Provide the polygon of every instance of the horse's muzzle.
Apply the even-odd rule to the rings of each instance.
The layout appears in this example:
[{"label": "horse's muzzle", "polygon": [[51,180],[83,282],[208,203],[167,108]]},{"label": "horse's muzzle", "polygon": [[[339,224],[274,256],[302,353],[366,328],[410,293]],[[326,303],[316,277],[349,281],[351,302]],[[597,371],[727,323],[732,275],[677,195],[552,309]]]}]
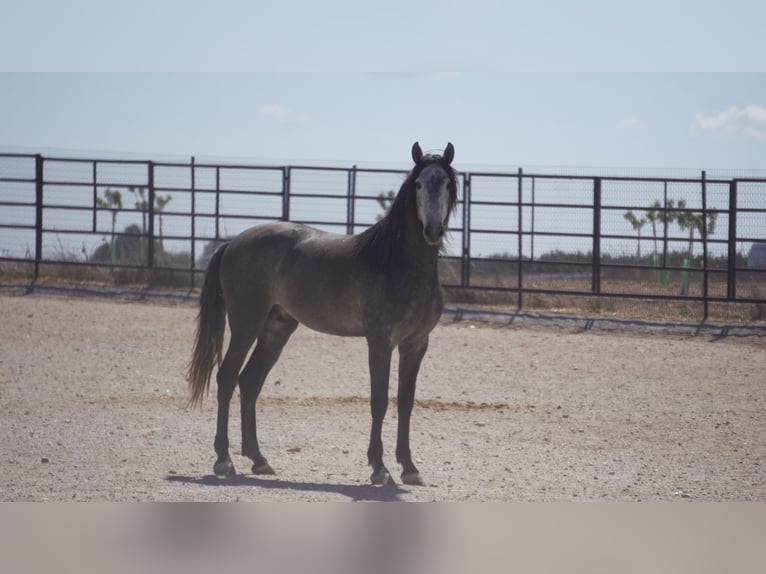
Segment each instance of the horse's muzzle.
[{"label": "horse's muzzle", "polygon": [[425,225],[423,231],[423,236],[425,240],[429,245],[434,246],[440,245],[444,236],[445,232],[443,225]]}]

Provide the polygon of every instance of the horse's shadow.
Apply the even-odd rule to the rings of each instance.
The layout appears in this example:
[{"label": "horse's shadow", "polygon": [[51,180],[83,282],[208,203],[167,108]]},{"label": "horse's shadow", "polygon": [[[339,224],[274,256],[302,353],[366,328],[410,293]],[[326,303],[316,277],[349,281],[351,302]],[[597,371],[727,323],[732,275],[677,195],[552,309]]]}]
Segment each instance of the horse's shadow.
[{"label": "horse's shadow", "polygon": [[238,475],[227,477],[221,477],[214,475],[193,476],[177,475],[169,475],[164,479],[169,482],[176,482],[213,487],[255,487],[267,490],[285,490],[303,492],[317,492],[344,495],[354,502],[361,501],[395,502],[402,501],[401,495],[410,492],[397,485],[376,486],[371,484],[362,484],[356,485],[307,482],[301,482],[272,478],[264,478],[246,475]]}]

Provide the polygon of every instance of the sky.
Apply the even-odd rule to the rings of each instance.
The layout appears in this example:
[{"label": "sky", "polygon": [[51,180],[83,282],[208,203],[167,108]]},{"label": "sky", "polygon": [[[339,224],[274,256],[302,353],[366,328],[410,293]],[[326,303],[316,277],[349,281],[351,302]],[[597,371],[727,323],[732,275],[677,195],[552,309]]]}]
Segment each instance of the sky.
[{"label": "sky", "polygon": [[457,169],[551,166],[766,170],[766,75],[763,70],[765,3],[734,1],[727,3],[646,0],[642,4],[598,1],[522,3],[496,0],[391,2],[386,5],[343,0],[262,2],[70,1],[31,0],[23,3],[0,2],[0,152],[123,154],[141,158],[172,157],[243,160],[258,163],[316,163],[408,166],[411,143],[418,140],[424,149],[442,149],[449,140],[455,145]]},{"label": "sky", "polygon": [[463,73],[260,72],[223,74],[186,73],[0,74],[0,149],[48,153],[56,150],[137,155],[243,159],[256,162],[366,164],[409,162],[410,147],[417,139],[424,149],[442,149],[449,140],[455,145],[457,167],[549,166],[766,169],[766,74],[640,74],[471,72]]}]

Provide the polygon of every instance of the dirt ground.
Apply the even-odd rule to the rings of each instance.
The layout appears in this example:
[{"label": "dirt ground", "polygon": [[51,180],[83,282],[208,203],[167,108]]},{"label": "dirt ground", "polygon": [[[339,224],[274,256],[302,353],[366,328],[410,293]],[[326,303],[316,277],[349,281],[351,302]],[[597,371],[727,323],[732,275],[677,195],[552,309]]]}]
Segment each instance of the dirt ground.
[{"label": "dirt ground", "polygon": [[[446,317],[434,332],[420,375],[412,431],[412,451],[427,486],[370,486],[366,455],[369,424],[366,346],[364,340],[330,337],[299,328],[269,378],[258,405],[261,448],[278,474],[273,477],[253,477],[248,460],[240,456],[238,403],[233,403],[230,436],[238,476],[222,480],[212,475],[215,393],[198,410],[185,410],[185,365],[191,348],[196,310],[194,303],[151,302],[139,303],[104,298],[0,294],[0,501],[266,500],[271,501],[476,501],[621,500],[766,501],[766,335],[720,336],[572,327],[527,322],[505,326]],[[400,470],[394,459],[395,409],[390,407],[383,432],[387,466],[397,478]]]}]

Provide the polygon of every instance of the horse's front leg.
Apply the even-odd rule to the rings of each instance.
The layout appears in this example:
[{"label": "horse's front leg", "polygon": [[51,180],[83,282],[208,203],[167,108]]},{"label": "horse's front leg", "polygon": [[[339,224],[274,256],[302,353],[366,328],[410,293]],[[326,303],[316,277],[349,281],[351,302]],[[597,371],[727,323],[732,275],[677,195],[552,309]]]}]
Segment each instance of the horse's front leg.
[{"label": "horse's front leg", "polygon": [[416,381],[420,366],[428,346],[428,337],[403,342],[399,347],[399,380],[397,401],[398,417],[398,425],[396,455],[398,461],[402,466],[402,480],[405,484],[418,485],[424,484],[418,470],[412,461],[409,440],[411,414],[414,402]]},{"label": "horse's front leg", "polygon": [[370,401],[372,421],[368,454],[368,461],[373,470],[371,477],[371,483],[383,485],[394,483],[383,462],[382,427],[388,404],[388,391],[392,350],[389,345],[373,342],[368,339],[369,351],[369,363],[371,387],[371,394]]}]

